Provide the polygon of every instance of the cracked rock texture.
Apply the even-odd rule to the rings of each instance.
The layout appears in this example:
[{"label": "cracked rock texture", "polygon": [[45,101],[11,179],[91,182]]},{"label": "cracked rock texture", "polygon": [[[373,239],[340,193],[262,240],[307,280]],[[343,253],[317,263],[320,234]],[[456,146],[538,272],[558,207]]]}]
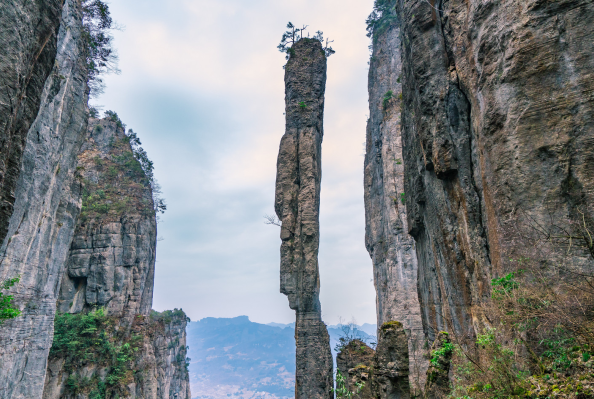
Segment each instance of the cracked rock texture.
[{"label": "cracked rock texture", "polygon": [[[362,341],[355,339],[350,342],[338,353],[336,358],[337,368],[344,377],[346,382],[346,387],[352,392],[357,392],[353,397],[363,399],[373,398],[372,389],[372,381],[375,351]],[[360,383],[364,384],[359,393],[356,388],[356,383]]]},{"label": "cracked rock texture", "polygon": [[490,280],[505,273],[505,262],[523,243],[523,237],[514,230],[518,226],[573,218],[578,207],[589,221],[593,219],[594,171],[594,56],[591,45],[594,39],[594,3],[590,0],[499,0],[398,0],[397,10],[402,21],[403,75],[402,133],[408,230],[416,241],[419,293],[424,329],[431,342],[438,331],[447,330],[460,341],[473,342],[476,333],[489,322],[479,306],[490,299]]},{"label": "cracked rock texture", "polygon": [[408,234],[405,199],[401,128],[402,96],[401,75],[402,71],[400,29],[400,23],[396,18],[386,28],[374,34],[368,81],[370,114],[367,127],[366,151],[364,177],[366,228],[366,247],[372,259],[376,292],[377,325],[393,320],[402,321],[409,338],[410,370],[411,383],[418,391],[424,384],[427,367],[424,346],[425,340],[417,291],[417,258],[414,239]]},{"label": "cracked rock texture", "polygon": [[[88,127],[88,137],[78,157],[78,178],[84,185],[82,211],[78,220],[64,271],[57,306],[61,313],[79,313],[102,307],[108,316],[116,319],[116,331],[124,337],[114,335],[109,338],[116,341],[134,336],[142,336],[143,342],[136,355],[133,381],[124,389],[126,398],[190,399],[189,376],[185,366],[186,354],[186,315],[181,311],[159,313],[151,312],[154,281],[157,227],[150,181],[133,154],[129,138],[125,133],[125,127],[119,120],[91,118]],[[103,379],[112,365],[92,363],[76,369],[64,367],[64,358],[50,358],[43,399],[73,398],[65,383],[70,375]],[[89,397],[87,392],[76,398]]]},{"label": "cracked rock texture", "polygon": [[332,398],[333,376],[333,365],[327,329],[321,318],[319,295],[320,282],[318,265],[320,188],[321,178],[321,147],[323,135],[323,117],[327,62],[320,41],[304,38],[292,46],[292,54],[285,68],[286,131],[281,140],[277,164],[275,211],[282,223],[281,240],[280,290],[288,297],[290,308],[296,311],[296,398]]},{"label": "cracked rock texture", "polygon": [[39,111],[47,78],[54,67],[57,51],[58,33],[62,12],[63,0],[32,1],[22,0],[1,0],[0,8],[0,83],[0,149],[0,242],[5,239],[17,196],[16,191],[29,130]]},{"label": "cracked rock texture", "polygon": [[[345,378],[347,387],[353,394],[353,398],[366,399],[407,399],[411,398],[409,375],[409,363],[408,340],[403,324],[396,321],[391,321],[383,324],[378,331],[378,341],[375,351],[359,340],[352,340],[345,346],[337,356],[337,368]],[[362,383],[363,387],[359,391],[355,383]]]},{"label": "cracked rock texture", "polygon": [[[81,12],[79,1],[69,0],[64,3],[55,1],[33,2],[11,2],[11,6],[3,4],[0,18],[2,25],[2,59],[7,56],[16,63],[9,68],[2,60],[2,79],[9,79],[11,83],[2,82],[2,97],[9,93],[11,98],[0,97],[3,104],[25,94],[27,98],[13,109],[14,114],[7,116],[2,104],[2,167],[2,213],[0,224],[9,216],[8,225],[3,227],[2,235],[6,234],[1,247],[0,280],[21,275],[21,281],[10,291],[22,313],[18,318],[5,322],[0,329],[0,398],[41,398],[48,354],[52,341],[53,323],[60,280],[74,231],[75,221],[80,209],[80,184],[73,179],[76,158],[86,134],[87,116],[87,73],[81,38]],[[5,194],[14,197],[14,207],[9,213]],[[8,28],[8,18],[14,18],[19,26]],[[62,24],[57,35],[57,57],[56,52],[56,27],[60,20]],[[61,19],[57,12],[64,12]]]},{"label": "cracked rock texture", "polygon": [[451,390],[449,378],[449,374],[451,366],[452,354],[452,350],[444,350],[444,346],[452,343],[447,332],[440,332],[432,346],[431,351],[431,362],[427,374],[427,379],[424,391],[424,398],[438,399],[445,398],[450,394]]},{"label": "cracked rock texture", "polygon": [[98,307],[104,307],[107,314],[120,316],[123,322],[130,324],[137,314],[148,315],[151,309],[153,292],[157,229],[151,187],[138,162],[134,158],[124,127],[108,119],[90,119],[87,139],[79,156],[78,166],[80,177],[85,187],[82,213],[78,220],[63,276],[57,307],[60,312],[76,313]]},{"label": "cracked rock texture", "polygon": [[395,321],[391,321],[383,324],[378,330],[378,339],[375,356],[375,364],[372,387],[375,397],[379,399],[410,399],[409,364],[408,340],[402,323]]},{"label": "cracked rock texture", "polygon": [[[133,399],[190,399],[189,375],[186,366],[187,347],[186,342],[186,333],[187,317],[182,311],[153,312],[151,316],[136,316],[126,336],[134,335],[143,337],[131,369],[135,371],[132,381],[120,389],[120,398]],[[89,397],[89,391],[73,394],[68,391],[66,382],[72,374],[88,377],[91,381],[95,378],[103,379],[111,365],[91,363],[84,367],[73,370],[64,368],[65,359],[58,357],[49,359],[48,370],[45,381],[45,388],[43,394],[43,399],[85,399]]]}]

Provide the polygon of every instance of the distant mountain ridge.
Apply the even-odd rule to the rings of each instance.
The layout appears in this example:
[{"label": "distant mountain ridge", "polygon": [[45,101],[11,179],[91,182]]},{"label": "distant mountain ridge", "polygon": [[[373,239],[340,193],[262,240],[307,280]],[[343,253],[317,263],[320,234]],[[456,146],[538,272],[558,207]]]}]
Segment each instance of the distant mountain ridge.
[{"label": "distant mountain ridge", "polygon": [[[295,354],[294,323],[285,324],[275,323],[262,324],[251,322],[246,315],[233,318],[206,318],[196,322],[189,323],[187,329],[187,342],[189,346],[191,391],[194,399],[220,399],[224,398],[259,399],[288,399],[294,397]],[[360,336],[370,342],[374,342],[376,326],[371,324],[356,326]],[[343,333],[340,325],[328,326],[334,359],[336,355],[334,349]]]}]

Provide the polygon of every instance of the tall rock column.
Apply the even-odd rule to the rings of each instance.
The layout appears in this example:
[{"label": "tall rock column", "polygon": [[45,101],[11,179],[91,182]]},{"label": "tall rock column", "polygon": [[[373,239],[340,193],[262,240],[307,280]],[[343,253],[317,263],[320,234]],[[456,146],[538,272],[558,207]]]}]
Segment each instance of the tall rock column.
[{"label": "tall rock column", "polygon": [[[39,102],[26,136],[22,150],[21,159],[11,158],[9,166],[19,166],[18,180],[13,188],[14,204],[0,252],[0,280],[20,275],[21,281],[10,291],[22,313],[18,318],[5,322],[0,328],[0,398],[41,398],[48,354],[52,341],[54,316],[60,282],[80,207],[80,183],[73,179],[77,156],[86,135],[87,115],[87,74],[84,42],[82,38],[82,16],[80,0],[66,0],[62,8],[62,1],[18,2],[28,4],[19,9],[20,17],[15,21],[26,34],[19,36],[15,30],[3,31],[0,35],[11,35],[10,40],[32,40],[27,24],[51,25],[40,40],[50,40],[45,46],[35,47],[39,53],[36,66],[31,66],[33,74],[28,84],[26,105],[21,104],[13,110],[19,115],[17,124],[22,130],[34,107],[33,100]],[[4,106],[8,100],[3,96],[15,88],[11,84],[23,83],[15,77],[15,81],[3,82],[0,103]],[[52,31],[61,19],[63,25],[59,28],[57,57],[51,58],[49,53],[56,50]],[[44,68],[49,68],[50,73],[40,94],[34,94]],[[3,26],[11,12],[11,7],[2,4],[0,14]],[[13,155],[19,145],[3,141],[1,152],[9,148]],[[27,13],[35,6],[45,9],[41,15]],[[62,16],[55,14],[53,3],[59,3]],[[2,71],[2,79],[12,79],[11,75]],[[7,48],[3,46],[0,58],[6,55]],[[0,120],[5,123],[3,113]]]},{"label": "tall rock column", "polygon": [[319,299],[320,282],[318,265],[320,188],[321,178],[321,146],[323,135],[323,112],[327,62],[320,41],[304,38],[293,45],[290,58],[285,68],[286,106],[286,131],[281,141],[277,165],[275,208],[276,214],[282,222],[281,235],[281,248],[280,284],[281,292],[288,296],[290,308],[296,311],[296,384],[295,395],[296,399],[332,398],[333,366],[327,329],[321,318],[321,307]]},{"label": "tall rock column", "polygon": [[408,228],[416,240],[419,265],[419,290],[424,328],[432,341],[439,330],[448,330],[455,340],[473,343],[475,334],[491,323],[482,310],[490,298],[491,280],[506,273],[515,252],[532,245],[529,233],[553,225],[572,228],[568,222],[577,219],[591,224],[594,219],[594,55],[591,46],[594,36],[594,3],[589,0],[542,1],[538,0],[397,0],[397,10],[402,21],[403,55],[403,152]]},{"label": "tall rock column", "polygon": [[393,320],[401,320],[408,335],[409,345],[411,386],[418,391],[423,387],[428,363],[423,357],[425,340],[417,291],[417,272],[418,266],[414,240],[408,233],[401,134],[402,88],[401,81],[402,63],[401,59],[400,20],[387,10],[382,17],[383,29],[374,31],[368,83],[370,115],[368,120],[364,177],[366,228],[366,247],[372,259],[376,292],[377,326]]}]

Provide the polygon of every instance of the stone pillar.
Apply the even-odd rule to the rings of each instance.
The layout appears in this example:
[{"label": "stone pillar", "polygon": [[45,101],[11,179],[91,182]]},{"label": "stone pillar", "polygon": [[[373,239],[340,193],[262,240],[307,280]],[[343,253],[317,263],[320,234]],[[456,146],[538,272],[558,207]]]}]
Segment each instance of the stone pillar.
[{"label": "stone pillar", "polygon": [[320,42],[313,39],[304,38],[292,46],[290,58],[285,68],[286,104],[286,131],[281,141],[277,165],[275,212],[282,222],[281,239],[280,291],[288,296],[290,308],[296,311],[296,378],[295,399],[332,398],[332,359],[326,325],[322,322],[319,295],[320,286],[318,265],[320,188],[321,178],[321,146],[323,135],[323,117],[326,74],[326,57]]}]

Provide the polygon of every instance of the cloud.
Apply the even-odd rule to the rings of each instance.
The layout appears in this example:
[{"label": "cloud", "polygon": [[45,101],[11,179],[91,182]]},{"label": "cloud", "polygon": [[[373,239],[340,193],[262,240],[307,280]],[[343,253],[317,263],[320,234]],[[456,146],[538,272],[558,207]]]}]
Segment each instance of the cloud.
[{"label": "cloud", "polygon": [[158,227],[158,235],[165,239],[158,243],[154,307],[159,310],[182,306],[192,319],[246,315],[258,322],[291,322],[295,318],[285,297],[279,293],[279,232],[276,227],[265,225],[263,215],[272,213],[278,146],[284,130],[284,57],[276,48],[287,21],[310,24],[311,33],[319,29],[334,40],[333,47],[338,52],[329,59],[326,99],[321,212],[321,241],[320,254],[322,310],[325,321],[334,325],[340,316],[349,320],[353,315],[360,323],[375,322],[375,295],[372,282],[372,265],[364,246],[363,167],[362,147],[367,113],[367,62],[369,55],[364,22],[374,0],[306,0],[295,2],[272,0],[129,0],[110,4],[113,17],[126,28],[114,35],[120,58],[121,75],[108,76],[106,92],[93,102],[117,112],[128,126],[137,132],[156,167],[156,176],[162,186],[169,208]]}]

